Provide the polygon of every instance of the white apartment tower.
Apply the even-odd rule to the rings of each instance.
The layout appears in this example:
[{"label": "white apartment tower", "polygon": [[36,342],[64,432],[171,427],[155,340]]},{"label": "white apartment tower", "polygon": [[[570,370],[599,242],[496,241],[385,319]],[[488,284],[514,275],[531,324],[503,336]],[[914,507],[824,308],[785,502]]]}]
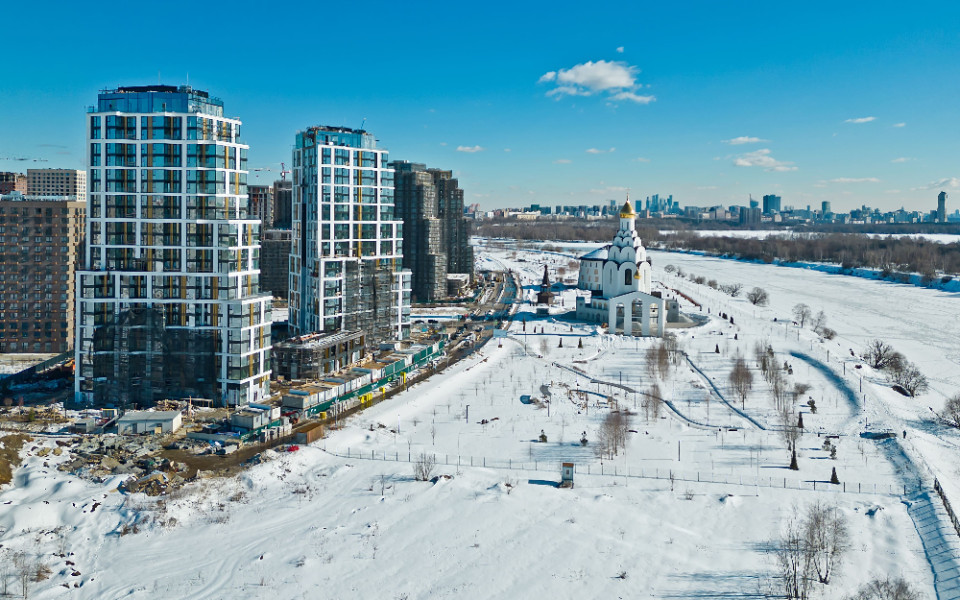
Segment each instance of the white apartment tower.
[{"label": "white apartment tower", "polygon": [[87,116],[88,203],[85,268],[77,273],[76,399],[104,404],[147,406],[163,398],[208,398],[220,405],[239,405],[264,399],[269,394],[271,295],[259,293],[259,221],[247,216],[246,145],[240,144],[240,120],[224,117],[223,102],[189,86],[142,86],[103,91]]},{"label": "white apartment tower", "polygon": [[367,344],[373,345],[388,339],[403,339],[409,336],[411,273],[402,269],[402,221],[394,219],[394,170],[388,167],[388,151],[377,148],[375,138],[366,131],[335,127],[312,127],[297,133],[293,159],[292,240],[290,257],[289,320],[293,333],[364,331]]}]

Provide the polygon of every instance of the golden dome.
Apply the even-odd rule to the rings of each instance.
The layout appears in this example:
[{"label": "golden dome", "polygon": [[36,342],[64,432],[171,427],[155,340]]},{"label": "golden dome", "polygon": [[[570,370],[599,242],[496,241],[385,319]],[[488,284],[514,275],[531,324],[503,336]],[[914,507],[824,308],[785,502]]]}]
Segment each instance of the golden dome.
[{"label": "golden dome", "polygon": [[629,200],[627,200],[622,208],[620,212],[620,218],[635,218],[636,214]]},{"label": "golden dome", "polygon": [[638,270],[638,272],[634,274],[634,279],[637,280],[641,279],[641,277]]}]

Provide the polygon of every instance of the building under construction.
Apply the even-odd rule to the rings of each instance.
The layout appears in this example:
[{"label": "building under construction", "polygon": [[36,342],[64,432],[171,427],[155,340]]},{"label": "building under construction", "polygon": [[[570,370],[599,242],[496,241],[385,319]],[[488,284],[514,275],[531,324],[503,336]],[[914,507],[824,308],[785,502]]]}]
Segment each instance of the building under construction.
[{"label": "building under construction", "polygon": [[365,337],[362,331],[350,331],[331,334],[312,334],[296,337],[273,345],[272,352],[273,370],[275,374],[288,380],[305,379],[319,379],[360,361],[364,355]]},{"label": "building under construction", "polygon": [[[395,169],[395,196],[396,216],[403,220],[403,266],[412,271],[412,294],[416,302],[430,302],[447,297],[449,293],[448,276],[453,275],[466,275],[472,281],[474,262],[473,250],[468,241],[467,222],[463,215],[463,191],[450,171],[428,168],[423,164],[396,160],[389,165]],[[460,290],[461,278],[455,278],[454,290]]]},{"label": "building under construction", "polygon": [[297,335],[362,331],[366,342],[375,348],[382,341],[408,338],[410,325],[410,272],[402,269],[402,222],[393,217],[393,170],[388,168],[388,151],[376,147],[376,139],[366,131],[337,127],[311,127],[297,134],[293,163],[293,198],[289,296],[289,327]]}]

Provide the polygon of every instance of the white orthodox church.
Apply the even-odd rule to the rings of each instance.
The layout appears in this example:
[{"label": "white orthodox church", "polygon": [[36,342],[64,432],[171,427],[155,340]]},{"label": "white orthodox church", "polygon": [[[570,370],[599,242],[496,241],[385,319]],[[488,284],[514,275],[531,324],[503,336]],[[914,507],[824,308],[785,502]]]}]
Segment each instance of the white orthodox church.
[{"label": "white orthodox church", "polygon": [[663,337],[667,315],[666,302],[659,293],[651,294],[651,267],[635,227],[636,214],[628,198],[620,213],[620,227],[612,244],[607,245],[581,257],[578,284],[578,289],[590,291],[590,297],[577,296],[576,313],[578,320],[605,324],[609,333],[645,336]]}]

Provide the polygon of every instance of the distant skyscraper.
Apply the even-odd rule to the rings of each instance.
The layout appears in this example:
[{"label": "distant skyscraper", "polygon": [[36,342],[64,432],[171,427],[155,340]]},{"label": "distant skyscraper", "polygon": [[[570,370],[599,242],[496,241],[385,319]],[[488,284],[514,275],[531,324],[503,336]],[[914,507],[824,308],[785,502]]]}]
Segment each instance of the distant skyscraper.
[{"label": "distant skyscraper", "polygon": [[831,213],[832,212],[831,207],[831,203],[828,201],[823,201],[822,204],[822,215],[826,215]]},{"label": "distant skyscraper", "polygon": [[752,208],[759,208],[760,205],[758,200],[752,199],[752,194],[749,198],[749,207]]},{"label": "distant skyscraper", "polygon": [[27,169],[27,195],[73,196],[81,201],[85,201],[87,189],[87,173],[81,170],[61,169]]},{"label": "distant skyscraper", "polygon": [[79,272],[75,391],[79,400],[107,403],[148,405],[165,398],[207,397],[220,404],[237,405],[265,399],[269,392],[271,297],[259,291],[259,222],[247,215],[246,146],[240,143],[240,120],[224,117],[223,102],[191,87],[157,86],[122,87],[102,92],[87,114],[89,204],[86,241],[86,269]]},{"label": "distant skyscraper", "polygon": [[273,227],[280,229],[290,229],[292,222],[291,209],[292,211],[292,193],[293,181],[284,179],[275,181],[273,185]]},{"label": "distant skyscraper", "polygon": [[394,171],[388,165],[388,151],[377,148],[375,138],[365,131],[336,127],[313,127],[297,133],[293,159],[293,190],[289,317],[291,330],[296,333],[363,331],[369,345],[385,340],[409,337],[410,272],[402,270],[402,222],[394,218]]},{"label": "distant skyscraper", "polygon": [[0,352],[62,353],[73,349],[75,297],[74,275],[81,255],[86,203],[76,197],[24,196],[18,192],[7,196],[0,195]]},{"label": "distant skyscraper", "polygon": [[775,212],[780,212],[781,208],[781,197],[776,195],[763,195],[763,214],[771,214]]},{"label": "distant skyscraper", "polygon": [[938,196],[937,221],[939,223],[946,223],[946,209],[945,205],[947,196],[946,192],[941,191]]},{"label": "distant skyscraper", "polygon": [[[412,270],[412,292],[419,302],[429,302],[447,296],[447,274],[465,274],[473,276],[473,251],[468,242],[467,222],[463,215],[463,191],[450,171],[428,169],[423,164],[398,161],[390,164],[395,170],[395,196],[396,216],[402,219],[404,224],[403,249],[403,265]],[[531,211],[542,212],[542,207],[533,204]]]},{"label": "distant skyscraper", "polygon": [[739,223],[742,225],[758,225],[761,221],[761,215],[759,207],[741,207],[739,214]]}]

